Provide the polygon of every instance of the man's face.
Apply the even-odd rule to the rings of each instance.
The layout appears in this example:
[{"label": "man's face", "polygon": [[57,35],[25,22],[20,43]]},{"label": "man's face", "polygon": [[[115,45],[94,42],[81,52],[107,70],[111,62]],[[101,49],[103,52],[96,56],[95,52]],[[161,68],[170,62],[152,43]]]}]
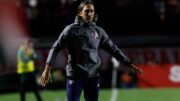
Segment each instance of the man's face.
[{"label": "man's face", "polygon": [[80,15],[85,22],[92,22],[92,21],[94,18],[95,11],[94,10],[94,6],[91,4],[87,4],[89,5],[85,5],[83,9],[80,13]]}]

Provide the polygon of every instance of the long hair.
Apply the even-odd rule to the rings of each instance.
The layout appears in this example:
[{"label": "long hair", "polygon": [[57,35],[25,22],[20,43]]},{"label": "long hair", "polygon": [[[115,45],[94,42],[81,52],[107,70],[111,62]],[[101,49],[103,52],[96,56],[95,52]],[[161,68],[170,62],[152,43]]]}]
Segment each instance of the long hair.
[{"label": "long hair", "polygon": [[[89,4],[93,5],[94,7],[94,5],[93,1],[89,0],[85,0],[81,2],[77,9],[77,13],[76,17],[79,19],[82,19],[81,15],[80,17],[79,14],[83,9],[84,7],[85,6]],[[98,17],[96,13],[94,15],[93,22],[96,22]]]}]

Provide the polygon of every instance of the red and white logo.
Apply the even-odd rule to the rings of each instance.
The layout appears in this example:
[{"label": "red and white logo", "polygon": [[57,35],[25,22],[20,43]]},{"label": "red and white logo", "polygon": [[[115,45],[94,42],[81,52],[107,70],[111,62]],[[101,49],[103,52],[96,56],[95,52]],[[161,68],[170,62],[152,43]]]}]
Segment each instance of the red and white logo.
[{"label": "red and white logo", "polygon": [[91,32],[92,34],[93,39],[97,39],[98,35],[98,33],[96,32]]}]

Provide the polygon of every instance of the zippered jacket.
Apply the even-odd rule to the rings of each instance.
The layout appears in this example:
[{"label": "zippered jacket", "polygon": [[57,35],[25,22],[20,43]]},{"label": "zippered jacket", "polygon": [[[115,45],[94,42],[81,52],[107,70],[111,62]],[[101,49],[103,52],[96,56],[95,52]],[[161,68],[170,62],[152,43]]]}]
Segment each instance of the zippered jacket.
[{"label": "zippered jacket", "polygon": [[91,78],[100,76],[99,75],[98,70],[101,63],[98,52],[99,49],[102,49],[108,52],[120,62],[126,65],[128,65],[131,63],[127,56],[114,44],[107,34],[103,28],[97,26],[95,22],[86,23],[81,20],[76,19],[74,23],[67,25],[61,33],[59,37],[55,42],[52,47],[49,53],[46,63],[52,66],[55,59],[58,53],[61,49],[66,48],[68,52],[68,63],[66,67],[66,73],[68,77],[73,77],[77,76],[82,77],[86,77]]}]

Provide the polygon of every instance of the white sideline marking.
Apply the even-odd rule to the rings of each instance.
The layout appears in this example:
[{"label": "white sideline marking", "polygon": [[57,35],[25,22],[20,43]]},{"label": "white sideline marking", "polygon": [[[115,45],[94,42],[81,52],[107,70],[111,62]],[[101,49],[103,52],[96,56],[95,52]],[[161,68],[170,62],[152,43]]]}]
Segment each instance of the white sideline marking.
[{"label": "white sideline marking", "polygon": [[110,101],[117,101],[118,89],[117,88],[113,88],[112,90],[111,97]]}]

